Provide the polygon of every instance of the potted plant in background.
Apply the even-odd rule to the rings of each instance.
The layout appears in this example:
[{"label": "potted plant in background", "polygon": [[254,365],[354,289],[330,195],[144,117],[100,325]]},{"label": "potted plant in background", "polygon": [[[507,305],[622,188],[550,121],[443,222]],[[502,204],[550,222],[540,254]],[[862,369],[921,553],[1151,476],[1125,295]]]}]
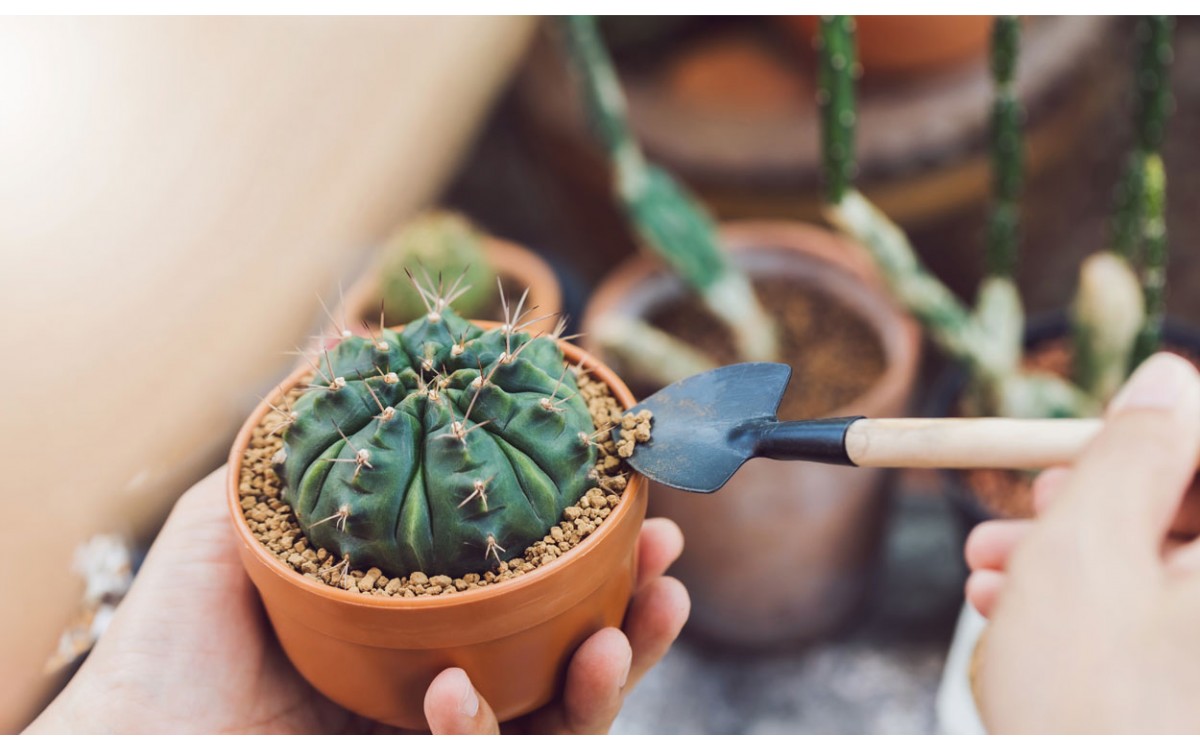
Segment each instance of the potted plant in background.
[{"label": "potted plant in background", "polygon": [[[669,174],[646,162],[626,120],[621,90],[591,18],[574,16],[561,26],[599,137],[610,158],[613,192],[651,258],[634,259],[617,268],[594,293],[582,326],[592,345],[644,392],[717,365],[745,359],[771,359],[791,363],[795,372],[780,418],[814,417],[838,410],[897,416],[906,408],[916,372],[919,344],[916,327],[886,299],[860,249],[817,227],[787,222],[742,222],[716,227],[705,211]],[[690,630],[729,644],[760,645],[811,638],[838,626],[862,598],[877,551],[882,518],[881,473],[786,462],[754,461],[742,469],[724,489],[707,498],[656,485],[651,492],[655,512],[672,517],[682,528],[688,544],[673,570],[688,586],[693,599]]]},{"label": "potted plant in background", "polygon": [[409,729],[423,729],[422,698],[431,679],[447,666],[463,667],[502,721],[534,710],[554,697],[570,654],[594,631],[621,623],[634,582],[635,544],[645,511],[646,481],[623,468],[634,442],[649,439],[649,415],[621,416],[635,401],[614,373],[555,335],[531,334],[529,310],[504,304],[503,322],[473,325],[449,309],[462,287],[458,281],[420,290],[427,313],[404,328],[376,330],[361,338],[345,332],[337,345],[291,375],[246,421],[230,453],[228,501],[241,556],[283,649],[302,675],[327,697],[361,715]]},{"label": "potted plant in background", "polygon": [[461,277],[465,293],[456,300],[456,310],[467,319],[498,320],[502,313],[498,291],[500,286],[527,290],[527,309],[540,311],[539,317],[546,316],[529,328],[551,332],[557,312],[562,309],[562,293],[555,273],[539,256],[524,247],[484,233],[462,214],[439,210],[421,215],[399,227],[381,246],[365,274],[348,291],[343,302],[344,314],[338,317],[345,323],[375,325],[390,327],[415,319],[425,312],[425,300],[408,274],[414,273],[426,284],[440,277],[448,279]]},{"label": "potted plant in background", "polygon": [[[808,33],[799,42],[779,18],[702,19],[676,34],[653,37],[635,49],[616,50],[617,70],[628,99],[630,123],[648,157],[693,190],[720,220],[778,217],[820,222],[821,180],[816,74]],[[972,240],[985,210],[988,191],[986,140],[989,79],[980,30],[988,29],[988,17],[975,17],[971,36],[978,53],[958,64],[896,76],[868,66],[859,109],[858,184],[913,237],[924,259],[959,293],[975,287],[981,271],[977,258],[957,251],[963,242]],[[1053,166],[1091,158],[1093,140],[1083,145],[1076,134],[1095,127],[1120,100],[1123,70],[1112,57],[1115,20],[1096,16],[1040,18],[1030,25],[1024,66],[1017,84],[1028,107],[1029,142],[1028,171],[1034,190],[1061,194],[1064,178]],[[556,245],[575,248],[583,273],[598,280],[614,262],[635,253],[635,240],[620,229],[616,214],[598,206],[607,190],[603,153],[588,137],[579,88],[563,71],[562,56],[548,33],[540,35],[515,88],[522,128],[555,181],[554,216],[573,225]],[[890,39],[886,49],[902,46],[928,28],[962,21],[938,17],[908,18],[909,37]],[[1055,235],[1057,214],[1037,211],[1029,217],[1035,239]],[[861,22],[873,26],[887,21],[871,16]]]},{"label": "potted plant in background", "polygon": [[[872,254],[894,295],[913,313],[939,348],[962,368],[940,400],[944,415],[991,415],[1028,418],[1096,416],[1136,364],[1164,345],[1200,354],[1200,336],[1181,336],[1163,323],[1166,258],[1165,173],[1160,153],[1169,101],[1168,68],[1171,58],[1171,18],[1147,17],[1139,20],[1135,107],[1136,141],[1117,192],[1112,249],[1094,254],[1081,266],[1077,295],[1066,316],[1046,326],[1027,327],[1013,273],[1017,259],[1022,152],[1020,105],[1013,88],[1020,26],[1015,17],[998,17],[993,33],[992,64],[995,90],[990,141],[994,195],[987,227],[988,272],[971,311],[922,267],[902,231],[853,187],[854,52],[852,20],[844,16],[822,19],[821,58],[828,85],[823,100],[826,167],[830,175],[827,215],[842,230],[858,239]],[[954,731],[980,729],[968,685],[968,667],[984,622],[968,605],[963,612],[945,670],[939,702],[943,729]],[[1030,475],[1017,472],[972,471],[952,491],[972,523],[989,516],[1030,516]]]}]

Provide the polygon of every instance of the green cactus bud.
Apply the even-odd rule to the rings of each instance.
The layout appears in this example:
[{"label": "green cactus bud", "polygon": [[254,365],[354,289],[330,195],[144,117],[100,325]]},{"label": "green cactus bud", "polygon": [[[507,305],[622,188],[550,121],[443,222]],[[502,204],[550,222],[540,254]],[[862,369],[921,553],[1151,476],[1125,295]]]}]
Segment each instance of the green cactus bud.
[{"label": "green cactus bud", "polygon": [[432,280],[440,277],[450,280],[462,278],[455,307],[466,318],[481,317],[494,303],[497,294],[496,275],[484,252],[484,238],[465,217],[451,212],[438,211],[426,214],[400,228],[385,244],[380,253],[381,262],[379,276],[386,324],[393,325],[415,319],[426,312],[425,300],[410,281],[409,273],[415,274],[432,286]]},{"label": "green cactus bud", "polygon": [[323,355],[308,391],[296,401],[284,438],[281,472],[285,496],[310,542],[359,567],[377,567],[392,577],[419,571],[458,576],[487,569],[543,537],[594,483],[597,435],[588,410],[556,341],[521,330],[520,305],[504,326],[484,331],[444,306],[445,294],[424,292],[430,311],[401,331],[383,330],[369,338],[349,336]]},{"label": "green cactus bud", "polygon": [[1073,332],[1075,345],[1073,362],[1075,382],[1101,402],[1107,402],[1115,393],[1127,376],[1129,359],[1137,336],[1143,325],[1143,295],[1137,275],[1125,259],[1112,252],[1099,252],[1086,259],[1080,269],[1079,285],[1072,311]]}]

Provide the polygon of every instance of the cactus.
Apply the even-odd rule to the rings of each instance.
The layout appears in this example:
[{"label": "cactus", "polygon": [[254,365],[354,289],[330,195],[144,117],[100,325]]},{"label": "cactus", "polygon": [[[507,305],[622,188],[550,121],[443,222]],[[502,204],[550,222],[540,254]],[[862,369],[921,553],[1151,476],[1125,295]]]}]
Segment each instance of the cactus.
[{"label": "cactus", "polygon": [[425,313],[425,300],[409,279],[409,273],[417,273],[428,283],[439,276],[446,278],[464,277],[464,293],[457,299],[456,308],[466,318],[477,318],[492,305],[496,297],[496,275],[483,250],[483,237],[465,217],[447,211],[434,211],[419,217],[403,226],[388,239],[381,250],[379,278],[386,325],[394,325],[416,319]]},{"label": "cactus", "polygon": [[347,335],[313,364],[314,378],[288,415],[283,448],[277,458],[285,496],[309,541],[360,567],[377,567],[390,577],[426,570],[456,576],[485,569],[543,537],[593,484],[597,433],[571,371],[553,337],[533,336],[524,329],[521,299],[502,326],[486,331],[469,323],[449,308],[457,293],[452,289],[421,290],[426,314],[400,331],[384,329],[366,338]]},{"label": "cactus", "polygon": [[1021,108],[1014,89],[1020,27],[1015,17],[998,17],[993,32],[992,69],[995,86],[990,143],[993,197],[987,230],[987,274],[971,311],[923,267],[902,231],[849,184],[853,171],[853,24],[842,18],[822,21],[820,92],[824,135],[828,218],[837,226],[858,239],[869,249],[894,295],[914,314],[941,348],[968,367],[973,378],[971,411],[1018,417],[1083,416],[1098,413],[1099,405],[1112,395],[1131,366],[1158,346],[1166,249],[1163,216],[1164,177],[1159,156],[1169,96],[1165,89],[1170,52],[1170,20],[1155,16],[1139,23],[1138,86],[1136,111],[1137,139],[1130,160],[1131,168],[1121,181],[1114,224],[1114,249],[1131,260],[1140,244],[1144,255],[1140,279],[1129,262],[1112,253],[1097,253],[1082,265],[1078,297],[1072,307],[1075,353],[1073,380],[1021,369],[1023,308],[1013,277],[1018,255],[1022,146],[1020,127]]},{"label": "cactus", "polygon": [[[613,191],[634,230],[646,247],[660,256],[699,296],[709,310],[729,326],[740,354],[747,360],[774,360],[779,355],[775,323],[760,304],[747,277],[732,264],[719,245],[713,221],[697,200],[665,171],[647,162],[627,121],[625,100],[611,62],[592,16],[570,16],[562,19],[561,27],[566,38],[566,48],[588,106],[592,127],[607,153],[613,169]],[[648,378],[659,379],[666,363],[662,350],[645,344],[641,339],[629,339],[613,336],[599,342]],[[673,371],[682,371],[681,362],[706,369],[714,364],[702,352],[694,352],[674,363]],[[688,346],[684,342],[674,341],[670,348],[677,352]]]}]

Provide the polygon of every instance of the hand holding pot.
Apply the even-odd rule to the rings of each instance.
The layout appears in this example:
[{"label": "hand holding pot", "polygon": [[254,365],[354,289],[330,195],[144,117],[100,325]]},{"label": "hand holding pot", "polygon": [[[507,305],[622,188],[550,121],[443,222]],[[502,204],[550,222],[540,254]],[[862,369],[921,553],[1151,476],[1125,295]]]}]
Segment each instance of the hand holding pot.
[{"label": "hand holding pot", "polygon": [[1146,361],[1112,403],[1105,427],[1072,469],[1051,469],[1039,477],[1034,490],[1040,517],[1035,521],[994,521],[979,525],[968,540],[966,555],[973,572],[967,584],[968,599],[992,621],[982,647],[977,688],[985,724],[993,731],[1038,732],[1200,732],[1195,706],[1200,697],[1200,643],[1194,633],[1200,618],[1200,539],[1179,537],[1181,503],[1193,480],[1200,444],[1200,376],[1190,364],[1174,355],[1159,354]]},{"label": "hand holding pot", "polygon": [[[218,470],[193,488],[179,501],[104,637],[67,687],[29,728],[32,732],[147,733],[288,732],[311,733],[390,731],[342,709],[320,695],[297,674],[275,642],[254,589],[239,560],[224,498],[225,469]],[[639,541],[638,588],[621,631],[608,627],[584,642],[571,661],[562,699],[509,727],[544,732],[605,732],[617,714],[624,695],[667,650],[687,618],[688,596],[680,583],[662,574],[682,549],[682,537],[673,523],[658,519],[645,522]],[[495,718],[461,669],[441,672],[426,694],[424,709],[434,733],[499,731]]]}]

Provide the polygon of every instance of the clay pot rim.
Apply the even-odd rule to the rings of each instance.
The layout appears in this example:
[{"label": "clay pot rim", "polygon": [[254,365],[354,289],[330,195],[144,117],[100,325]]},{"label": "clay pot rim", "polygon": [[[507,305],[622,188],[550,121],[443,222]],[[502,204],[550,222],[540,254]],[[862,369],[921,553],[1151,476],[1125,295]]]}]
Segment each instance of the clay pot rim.
[{"label": "clay pot rim", "polygon": [[[884,288],[877,270],[863,249],[849,238],[813,224],[796,221],[762,220],[740,220],[720,223],[719,232],[722,246],[733,253],[774,252],[797,256],[819,268],[819,273],[829,272],[844,277],[845,281],[862,287],[864,294],[860,299],[871,299],[865,305],[850,301],[836,290],[820,290],[869,326],[879,342],[883,353],[883,371],[869,388],[853,400],[815,418],[870,414],[874,406],[906,390],[905,382],[913,382],[920,361],[921,331],[915,321],[897,305]],[[631,290],[637,288],[656,275],[672,272],[660,261],[644,252],[623,262],[606,277],[593,295],[583,321],[583,331],[595,330],[595,322],[604,310],[618,309]],[[874,312],[864,312],[868,304],[876,308]]]},{"label": "clay pot rim", "polygon": [[[562,310],[562,289],[558,277],[551,266],[538,254],[518,243],[486,233],[481,233],[484,252],[499,277],[508,276],[530,290],[533,303],[549,310]],[[381,297],[379,277],[383,259],[376,257],[346,294],[342,308],[351,325],[360,319],[373,328],[377,323],[370,322],[372,316],[377,316],[378,310],[373,308],[370,315],[364,315],[368,310],[368,305],[377,306]]]},{"label": "clay pot rim", "polygon": [[[597,529],[576,546],[553,561],[519,577],[479,588],[458,592],[450,596],[377,597],[345,590],[308,578],[279,561],[249,530],[240,504],[239,489],[241,460],[250,443],[253,431],[271,407],[264,399],[251,413],[239,431],[228,456],[226,485],[227,505],[238,538],[254,555],[267,563],[265,567],[282,580],[310,594],[346,605],[388,610],[437,609],[464,606],[513,593],[539,584],[564,566],[576,561],[602,543],[634,505],[633,499],[647,480],[643,475],[631,470],[619,504]],[[606,384],[614,397],[626,411],[637,403],[627,385],[609,368],[594,356],[570,342],[558,341],[558,345],[570,363],[589,362],[590,374]],[[290,391],[302,377],[311,371],[311,366],[303,363],[284,379],[279,387]],[[473,324],[486,329],[500,327],[500,322],[471,320]]]}]

